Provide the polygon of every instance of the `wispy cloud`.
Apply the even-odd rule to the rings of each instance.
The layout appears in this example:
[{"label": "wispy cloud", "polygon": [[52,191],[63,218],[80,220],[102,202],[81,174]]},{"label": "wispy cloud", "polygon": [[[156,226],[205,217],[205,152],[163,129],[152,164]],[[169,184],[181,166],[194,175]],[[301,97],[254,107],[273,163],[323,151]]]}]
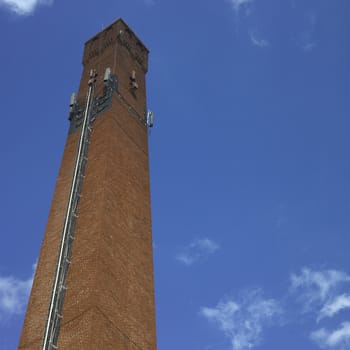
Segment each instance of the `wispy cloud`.
[{"label": "wispy cloud", "polygon": [[51,5],[53,2],[53,0],[0,0],[0,6],[2,6],[15,13],[18,15],[29,15],[34,12],[37,6],[42,5]]},{"label": "wispy cloud", "polygon": [[310,24],[310,28],[307,29],[301,32],[298,39],[301,49],[305,52],[309,52],[313,50],[317,45],[317,43],[315,39],[314,28],[314,24]]},{"label": "wispy cloud", "polygon": [[227,299],[218,303],[215,308],[202,307],[199,313],[209,321],[217,326],[225,335],[229,340],[231,344],[232,350],[246,350],[251,349],[261,343],[263,330],[277,321],[282,313],[282,309],[279,303],[274,299],[265,299],[262,294],[261,290],[252,290],[243,294],[238,300],[234,299]]},{"label": "wispy cloud", "polygon": [[[291,275],[291,290],[293,294],[297,296],[298,301],[302,303],[303,308],[303,312],[313,312],[317,314],[317,322],[321,321],[325,318],[331,318],[343,310],[350,308],[350,295],[345,293],[340,294],[341,289],[350,281],[350,276],[343,271],[335,270],[320,270],[316,271],[308,268],[303,268],[300,274],[295,274]],[[350,349],[350,322],[343,322],[338,329],[332,331],[322,328],[315,331],[310,334],[310,339],[314,341],[319,347],[340,350],[346,350]]]},{"label": "wispy cloud", "polygon": [[[309,339],[323,349],[338,350],[350,350],[350,323],[348,319],[341,316],[349,316],[345,313],[341,314],[342,310],[350,310],[350,295],[349,291],[350,275],[343,271],[332,269],[315,269],[304,267],[297,273],[290,274],[290,284],[287,297],[286,295],[269,299],[264,296],[261,289],[248,290],[237,297],[226,298],[222,300],[214,307],[204,307],[200,308],[200,314],[217,327],[231,344],[231,350],[250,350],[262,344],[266,328],[276,326],[280,327],[288,323],[297,321],[296,315],[310,313],[314,317],[309,329]],[[326,318],[330,318],[338,316],[333,322],[339,320],[338,328],[333,329],[326,328],[322,325]],[[295,300],[302,308],[296,308],[296,314],[287,312],[291,309],[284,303],[288,300],[294,304]]]},{"label": "wispy cloud", "polygon": [[236,13],[238,13],[242,7],[244,7],[253,2],[255,0],[229,0],[229,1],[231,4]]},{"label": "wispy cloud", "polygon": [[[31,288],[33,280],[33,276],[27,279],[22,280],[14,277],[13,276],[3,277],[0,276],[0,319],[13,315],[22,313],[27,303],[28,298]],[[36,265],[33,265],[33,271],[35,271]]]},{"label": "wispy cloud", "polygon": [[262,48],[266,48],[266,47],[270,46],[270,45],[269,41],[261,37],[255,32],[250,32],[250,37],[251,43],[255,46]]},{"label": "wispy cloud", "polygon": [[341,311],[345,309],[346,309],[350,308],[350,295],[348,294],[337,295],[333,300],[328,301],[323,307],[320,312],[319,320],[323,318],[330,317],[332,317]]},{"label": "wispy cloud", "polygon": [[215,253],[220,247],[217,243],[207,238],[197,239],[192,242],[188,246],[184,247],[180,253],[176,255],[176,260],[188,266],[193,264],[207,259],[211,255]]},{"label": "wispy cloud", "polygon": [[350,322],[343,322],[339,328],[333,331],[330,331],[323,328],[316,331],[312,333],[310,337],[316,344],[322,348],[326,348],[340,350],[348,350],[350,347]]},{"label": "wispy cloud", "polygon": [[350,276],[344,272],[336,270],[320,270],[316,271],[308,268],[303,268],[300,274],[292,274],[290,279],[291,281],[291,292],[298,296],[298,300],[302,303],[304,312],[311,312],[315,307],[319,307],[334,297],[340,285],[350,281]]},{"label": "wispy cloud", "polygon": [[312,51],[317,45],[317,43],[315,39],[315,31],[316,27],[317,19],[316,13],[312,12],[305,14],[305,28],[301,33],[299,38],[301,49],[306,52]]}]

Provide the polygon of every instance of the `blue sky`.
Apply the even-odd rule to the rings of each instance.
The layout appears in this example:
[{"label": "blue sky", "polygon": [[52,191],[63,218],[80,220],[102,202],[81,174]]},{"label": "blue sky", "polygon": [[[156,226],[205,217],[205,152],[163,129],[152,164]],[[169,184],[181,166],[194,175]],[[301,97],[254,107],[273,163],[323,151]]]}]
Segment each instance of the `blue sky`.
[{"label": "blue sky", "polygon": [[350,221],[349,102],[350,80],[350,2],[346,0],[176,0],[126,0],[74,1],[0,0],[1,75],[0,200],[1,235],[0,256],[0,350],[16,350],[36,259],[38,255],[68,128],[68,105],[71,92],[77,90],[80,78],[83,43],[106,25],[122,16],[150,49],[150,66],[148,76],[148,107],[155,112],[155,126],[150,133],[150,152],[158,349],[163,350],[316,350],[350,350]]}]

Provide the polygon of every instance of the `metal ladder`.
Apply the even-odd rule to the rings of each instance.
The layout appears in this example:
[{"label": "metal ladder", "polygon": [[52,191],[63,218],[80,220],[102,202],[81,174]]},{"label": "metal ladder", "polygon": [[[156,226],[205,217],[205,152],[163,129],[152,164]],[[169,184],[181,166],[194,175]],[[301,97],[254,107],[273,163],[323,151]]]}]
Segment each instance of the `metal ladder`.
[{"label": "metal ladder", "polygon": [[57,343],[62,315],[62,310],[64,298],[66,290],[66,281],[67,273],[70,263],[70,259],[72,251],[72,245],[74,238],[74,231],[77,215],[77,211],[87,160],[89,140],[91,131],[91,119],[94,101],[95,84],[97,75],[95,70],[91,70],[90,75],[89,86],[86,105],[80,136],[74,170],[65,217],[55,274],[48,315],[45,327],[45,331],[41,349],[44,350],[50,350],[57,349]]}]

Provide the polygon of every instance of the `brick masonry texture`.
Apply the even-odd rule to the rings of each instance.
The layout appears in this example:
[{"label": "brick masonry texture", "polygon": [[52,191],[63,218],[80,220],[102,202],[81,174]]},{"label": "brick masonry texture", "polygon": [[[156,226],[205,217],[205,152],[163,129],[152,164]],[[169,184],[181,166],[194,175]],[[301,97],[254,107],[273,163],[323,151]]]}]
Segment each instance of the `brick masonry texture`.
[{"label": "brick masonry texture", "polygon": [[[88,159],[78,212],[71,262],[67,277],[67,290],[64,302],[58,346],[61,350],[87,349],[156,350],[151,218],[148,159],[148,135],[146,126],[140,122],[146,107],[145,75],[147,70],[147,51],[122,20],[117,21],[86,43],[83,59],[84,66],[78,97],[84,100],[87,90],[88,73],[92,67],[99,73],[96,95],[101,95],[103,86],[101,81],[106,68],[110,67],[118,79],[118,92],[114,93],[112,107],[96,118],[90,140]],[[37,268],[20,341],[19,349],[40,350],[46,320],[65,213],[76,153],[79,131],[68,136]],[[130,91],[130,75],[134,69],[139,87],[136,92]],[[121,33],[127,33],[126,38],[120,39]]]}]

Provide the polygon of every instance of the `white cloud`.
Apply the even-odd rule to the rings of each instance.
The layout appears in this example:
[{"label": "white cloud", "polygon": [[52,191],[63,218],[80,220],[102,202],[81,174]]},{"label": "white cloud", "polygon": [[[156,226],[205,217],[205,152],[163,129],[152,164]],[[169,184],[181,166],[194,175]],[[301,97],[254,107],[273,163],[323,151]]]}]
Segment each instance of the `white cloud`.
[{"label": "white cloud", "polygon": [[258,47],[263,48],[267,47],[271,44],[267,40],[260,37],[255,33],[251,32],[250,35],[250,39],[253,45]]},{"label": "white cloud", "polygon": [[304,312],[309,312],[333,298],[335,293],[341,284],[350,281],[350,276],[341,271],[335,270],[323,270],[317,271],[307,268],[303,268],[300,274],[292,274],[290,279],[291,281],[291,292],[297,295],[300,302],[303,304]]},{"label": "white cloud", "polygon": [[202,238],[204,239],[199,239],[195,240],[186,247],[176,256],[176,260],[177,260],[186,265],[191,265],[197,262],[202,261],[206,259],[211,255],[215,253],[220,247],[217,243],[207,238]]},{"label": "white cloud", "polygon": [[238,13],[241,7],[247,6],[248,4],[253,2],[255,0],[229,0],[234,10]]},{"label": "white cloud", "polygon": [[215,308],[201,307],[200,314],[219,328],[231,342],[232,350],[244,350],[253,348],[261,343],[263,330],[274,323],[282,313],[282,309],[277,301],[273,299],[264,299],[260,290],[254,290],[246,293],[237,301],[233,299],[219,302]]},{"label": "white cloud", "polygon": [[[345,283],[350,282],[350,276],[343,271],[335,270],[320,270],[316,271],[308,268],[303,268],[300,274],[291,274],[291,291],[303,305],[303,312],[314,312],[318,314],[317,321],[318,322],[325,318],[329,318],[334,316],[344,309],[350,308],[350,294],[338,294]],[[343,322],[338,329],[331,331],[324,328],[320,328],[310,334],[310,339],[316,343],[320,348],[339,350],[350,350],[350,322]]]},{"label": "white cloud", "polygon": [[[4,317],[22,313],[27,303],[28,298],[31,288],[33,280],[33,276],[28,279],[24,280],[18,279],[12,276],[6,277],[0,277],[0,319],[4,318]],[[33,271],[35,271],[36,265],[33,265]]]},{"label": "white cloud", "polygon": [[332,300],[328,301],[323,307],[320,312],[319,320],[326,317],[332,317],[338,313],[339,312],[345,309],[350,308],[350,295],[348,294],[341,294],[343,295],[339,295]]},{"label": "white cloud", "polygon": [[53,2],[53,0],[0,0],[0,5],[1,5],[7,8],[18,15],[28,15],[34,12],[35,8],[40,5],[51,5]]},{"label": "white cloud", "polygon": [[343,322],[339,328],[333,331],[330,331],[323,328],[316,331],[312,333],[310,337],[316,344],[322,348],[327,348],[341,350],[348,350],[350,347],[350,322]]},{"label": "white cloud", "polygon": [[306,14],[305,15],[305,28],[300,34],[300,38],[299,38],[301,49],[306,52],[310,52],[311,51],[317,46],[317,42],[315,39],[316,30],[317,16],[315,12],[310,12]]},{"label": "white cloud", "polygon": [[301,47],[303,51],[308,52],[312,51],[317,45],[317,43],[315,42],[305,42],[307,43],[303,43]]}]

